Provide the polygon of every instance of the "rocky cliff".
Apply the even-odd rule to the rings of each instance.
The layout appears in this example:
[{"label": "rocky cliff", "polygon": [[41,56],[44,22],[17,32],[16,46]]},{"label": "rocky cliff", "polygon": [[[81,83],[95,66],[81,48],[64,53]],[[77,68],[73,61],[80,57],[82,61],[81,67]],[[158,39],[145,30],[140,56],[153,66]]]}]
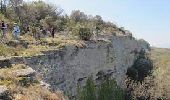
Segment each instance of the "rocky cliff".
[{"label": "rocky cliff", "polygon": [[94,41],[85,42],[84,47],[78,47],[73,45],[67,46],[60,50],[54,50],[45,52],[41,55],[39,55],[31,57],[15,57],[9,58],[9,62],[13,64],[23,64],[23,63],[32,68],[40,75],[45,82],[49,84],[51,89],[53,90],[57,90],[59,89],[63,91],[67,94],[71,96],[75,96],[76,94],[77,88],[77,84],[79,84],[83,86],[87,78],[92,76],[96,81],[96,82],[100,80],[101,79],[97,76],[100,74],[108,75],[113,78],[115,78],[118,84],[123,86],[124,85],[124,81],[127,69],[132,66],[133,63],[136,58],[136,53],[140,51],[143,48],[148,50],[149,44],[145,42],[140,42],[136,40],[133,38],[122,36],[124,37],[110,36],[99,36],[99,38],[98,38]]}]

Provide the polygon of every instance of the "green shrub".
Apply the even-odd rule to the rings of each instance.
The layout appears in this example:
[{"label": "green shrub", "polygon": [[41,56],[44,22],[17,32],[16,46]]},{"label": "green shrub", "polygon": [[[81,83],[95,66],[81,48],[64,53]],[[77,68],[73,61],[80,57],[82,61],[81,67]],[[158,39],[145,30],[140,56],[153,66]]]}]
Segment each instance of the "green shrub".
[{"label": "green shrub", "polygon": [[71,34],[75,36],[77,36],[79,33],[79,28],[77,27],[75,27],[71,29]]},{"label": "green shrub", "polygon": [[127,73],[127,76],[133,80],[142,82],[146,76],[147,78],[148,74],[149,76],[152,69],[153,69],[153,65],[151,60],[149,59],[148,58],[145,53],[145,51],[143,48],[139,53],[137,58],[134,62],[134,63],[131,68],[128,69],[126,75]]},{"label": "green shrub", "polygon": [[138,76],[138,72],[135,68],[132,67],[128,68],[126,75],[127,73],[128,77],[130,77],[130,79],[135,80],[137,80]]},{"label": "green shrub", "polygon": [[78,89],[79,91],[78,90],[79,95],[78,93],[79,100],[96,100],[96,92],[95,85],[92,79],[93,78],[88,78],[87,82],[86,80],[86,86],[82,89],[84,90],[80,90],[80,88]]},{"label": "green shrub", "polygon": [[82,89],[81,90],[79,86],[78,89],[78,100],[124,100],[125,97],[124,92],[116,83],[115,80],[110,80],[108,79],[103,81],[99,86],[95,86],[95,84],[93,80],[91,79],[93,78],[89,78],[86,83],[86,86]]},{"label": "green shrub", "polygon": [[98,100],[124,100],[124,93],[122,89],[118,86],[117,85],[115,81],[116,80],[108,80],[108,79],[104,81],[99,88],[98,92],[99,90],[99,93]]},{"label": "green shrub", "polygon": [[17,79],[16,77],[16,82],[19,86],[20,85],[24,87],[27,87],[34,84],[35,83],[39,83],[37,79],[36,81],[33,77],[18,77]]},{"label": "green shrub", "polygon": [[88,41],[86,40],[90,40],[90,39],[92,35],[92,31],[91,33],[90,28],[80,28],[79,31],[79,35],[80,39]]}]

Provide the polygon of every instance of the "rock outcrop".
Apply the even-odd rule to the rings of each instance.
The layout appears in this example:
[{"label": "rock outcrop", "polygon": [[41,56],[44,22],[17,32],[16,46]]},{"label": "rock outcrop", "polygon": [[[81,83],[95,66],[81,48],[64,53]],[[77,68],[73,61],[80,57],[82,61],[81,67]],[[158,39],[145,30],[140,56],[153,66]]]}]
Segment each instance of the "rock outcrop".
[{"label": "rock outcrop", "polygon": [[6,58],[0,58],[0,68],[8,68],[12,66],[10,62],[10,59]]},{"label": "rock outcrop", "polygon": [[23,64],[12,64],[10,68],[1,68],[0,71],[0,100],[69,100],[64,95],[62,92],[58,91],[53,92],[48,89],[50,85],[46,84],[48,83],[42,82],[41,78],[38,77],[36,71],[31,68],[30,67]]},{"label": "rock outcrop", "polygon": [[35,71],[31,68],[27,68],[23,69],[12,71],[13,74],[17,76],[15,77],[31,77],[35,76]]},{"label": "rock outcrop", "polygon": [[143,43],[139,42],[133,38],[128,37],[104,36],[98,36],[100,37],[95,40],[97,41],[93,41],[85,42],[85,46],[82,48],[75,46],[67,46],[63,49],[59,50],[48,51],[41,55],[30,57],[13,57],[10,59],[10,63],[15,64],[23,63],[29,66],[42,76],[43,80],[51,86],[49,87],[53,90],[57,90],[59,89],[63,91],[71,96],[75,96],[77,91],[77,84],[81,84],[83,86],[88,77],[92,76],[96,81],[100,79],[99,74],[107,75],[110,77],[115,78],[118,84],[123,86],[126,73],[128,68],[132,66],[136,57],[136,53],[140,51],[142,48],[147,49],[149,44],[147,43]]},{"label": "rock outcrop", "polygon": [[6,86],[0,86],[0,100],[7,100],[9,98],[8,95],[8,90]]}]

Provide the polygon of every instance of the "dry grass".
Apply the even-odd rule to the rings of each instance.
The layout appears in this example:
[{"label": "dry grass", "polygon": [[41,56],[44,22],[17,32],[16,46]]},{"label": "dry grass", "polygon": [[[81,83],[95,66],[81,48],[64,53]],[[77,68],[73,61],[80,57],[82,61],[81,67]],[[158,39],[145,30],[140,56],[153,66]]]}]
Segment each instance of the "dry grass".
[{"label": "dry grass", "polygon": [[17,70],[21,69],[25,69],[26,67],[25,65],[21,64],[18,65],[13,65],[13,67],[12,68],[8,68],[0,69],[0,85],[6,86],[8,88],[11,95],[12,100],[68,100],[62,93],[58,92],[53,93],[46,88],[41,86],[39,82],[39,81],[36,76],[34,77],[38,80],[36,81],[30,81],[32,82],[27,84],[29,84],[28,86],[22,85],[21,86],[21,82],[25,82],[22,84],[26,84],[24,83],[28,81],[25,81],[24,77],[17,77],[14,72]]},{"label": "dry grass", "polygon": [[54,93],[52,93],[48,90],[47,89],[42,87],[39,85],[32,85],[32,86],[25,88],[18,86],[13,86],[11,89],[14,94],[13,94],[15,98],[12,100],[66,100],[62,93],[58,92]]},{"label": "dry grass", "polygon": [[9,47],[1,43],[0,46],[1,47],[0,50],[0,56],[11,56],[16,54],[14,53],[21,51],[23,49],[13,48]]},{"label": "dry grass", "polygon": [[17,64],[19,65],[12,65],[13,67],[12,68],[8,68],[0,69],[0,76],[6,78],[8,78],[8,76],[13,76],[9,74],[15,70],[21,69],[25,69],[26,67],[26,66],[22,64]]},{"label": "dry grass", "polygon": [[12,68],[8,68],[0,69],[0,77],[1,77],[0,81],[0,85],[4,85],[8,86],[14,84],[16,83],[14,82],[17,82],[19,80],[16,76],[14,72],[16,71],[14,70],[25,69],[26,67],[26,66],[22,64],[18,64],[20,65],[13,65],[13,67]]},{"label": "dry grass", "polygon": [[169,99],[170,99],[170,49],[163,49],[157,48],[153,48],[151,52],[151,59],[153,60],[155,68],[154,70],[154,74],[155,78],[154,79],[156,87],[155,92],[156,94],[154,95],[159,96],[164,96]]},{"label": "dry grass", "polygon": [[[11,94],[13,100],[68,100],[68,98],[64,97],[62,93],[58,92],[54,93],[51,92],[47,89],[41,86],[39,82],[37,81],[41,80],[36,76],[36,80],[35,84],[34,82],[29,83],[28,82],[29,86],[24,86],[21,84],[19,83],[24,82],[23,85],[26,82],[24,77],[17,77],[15,74],[16,70],[23,69],[27,67],[24,65],[13,65],[12,68],[6,68],[0,69],[0,85],[8,86],[7,87]],[[37,55],[42,54],[42,51],[55,50],[61,49],[62,48],[68,45],[74,45],[80,47],[84,47],[84,42],[78,40],[70,39],[67,37],[62,36],[58,36],[55,38],[44,38],[36,41],[34,38],[28,35],[26,35],[21,37],[21,40],[23,40],[29,43],[28,49],[21,46],[14,47],[6,46],[8,45],[4,44],[4,41],[0,42],[0,47],[1,45],[0,52],[0,56],[4,56],[8,57],[13,56],[33,56]],[[13,39],[8,37],[9,41],[11,39]]]},{"label": "dry grass", "polygon": [[127,78],[126,82],[127,86],[128,93],[131,93],[130,98],[131,96],[132,100],[137,100],[137,98],[145,98],[141,100],[170,100],[170,49],[152,48],[150,58],[153,62],[154,67],[153,72],[153,74],[146,77],[142,83],[141,83],[136,82]]},{"label": "dry grass", "polygon": [[43,51],[54,50],[62,49],[64,47],[70,45],[74,45],[80,47],[84,47],[85,43],[84,45],[84,42],[77,40],[71,40],[61,36],[59,36],[55,38],[43,38],[38,41],[35,42],[46,43],[43,45],[40,44],[36,45],[35,44],[29,45],[29,48],[24,50],[21,52],[20,51],[20,56],[30,56],[42,54],[41,52]]},{"label": "dry grass", "polygon": [[21,36],[21,40],[23,40],[29,43],[29,44],[28,48],[25,48],[21,46],[15,47],[10,47],[2,43],[0,45],[1,46],[0,51],[0,56],[25,56],[23,57],[28,56],[32,56],[42,54],[42,51],[55,50],[61,49],[66,46],[73,45],[79,47],[84,47],[85,45],[83,41],[72,39],[59,35],[61,36],[57,36],[54,38],[41,38],[41,39],[36,41],[32,36],[28,35],[23,35],[25,36]]}]

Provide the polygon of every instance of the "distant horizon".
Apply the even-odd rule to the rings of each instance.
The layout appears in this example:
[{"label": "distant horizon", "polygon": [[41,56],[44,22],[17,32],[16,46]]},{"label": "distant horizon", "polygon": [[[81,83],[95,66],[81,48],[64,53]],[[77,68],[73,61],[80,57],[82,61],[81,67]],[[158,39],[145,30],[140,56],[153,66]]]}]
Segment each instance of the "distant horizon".
[{"label": "distant horizon", "polygon": [[[170,48],[170,38],[169,40],[170,35],[169,30],[170,22],[169,17],[170,19],[170,1],[168,0],[156,0],[158,1],[152,0],[148,1],[148,0],[139,1],[133,0],[128,0],[124,1],[114,0],[103,1],[93,0],[94,1],[86,0],[81,0],[83,1],[77,0],[42,0],[62,8],[66,14],[70,14],[73,10],[79,10],[86,13],[86,14],[95,15],[100,15],[106,21],[110,21],[119,26],[120,27],[124,27],[128,30],[132,32],[134,36],[138,39],[143,39],[147,41],[152,45],[150,46],[165,48]],[[36,0],[24,0],[27,1],[38,1]]]},{"label": "distant horizon", "polygon": [[158,46],[150,45],[153,47],[162,48],[166,48],[170,49],[170,44],[161,44]]}]

